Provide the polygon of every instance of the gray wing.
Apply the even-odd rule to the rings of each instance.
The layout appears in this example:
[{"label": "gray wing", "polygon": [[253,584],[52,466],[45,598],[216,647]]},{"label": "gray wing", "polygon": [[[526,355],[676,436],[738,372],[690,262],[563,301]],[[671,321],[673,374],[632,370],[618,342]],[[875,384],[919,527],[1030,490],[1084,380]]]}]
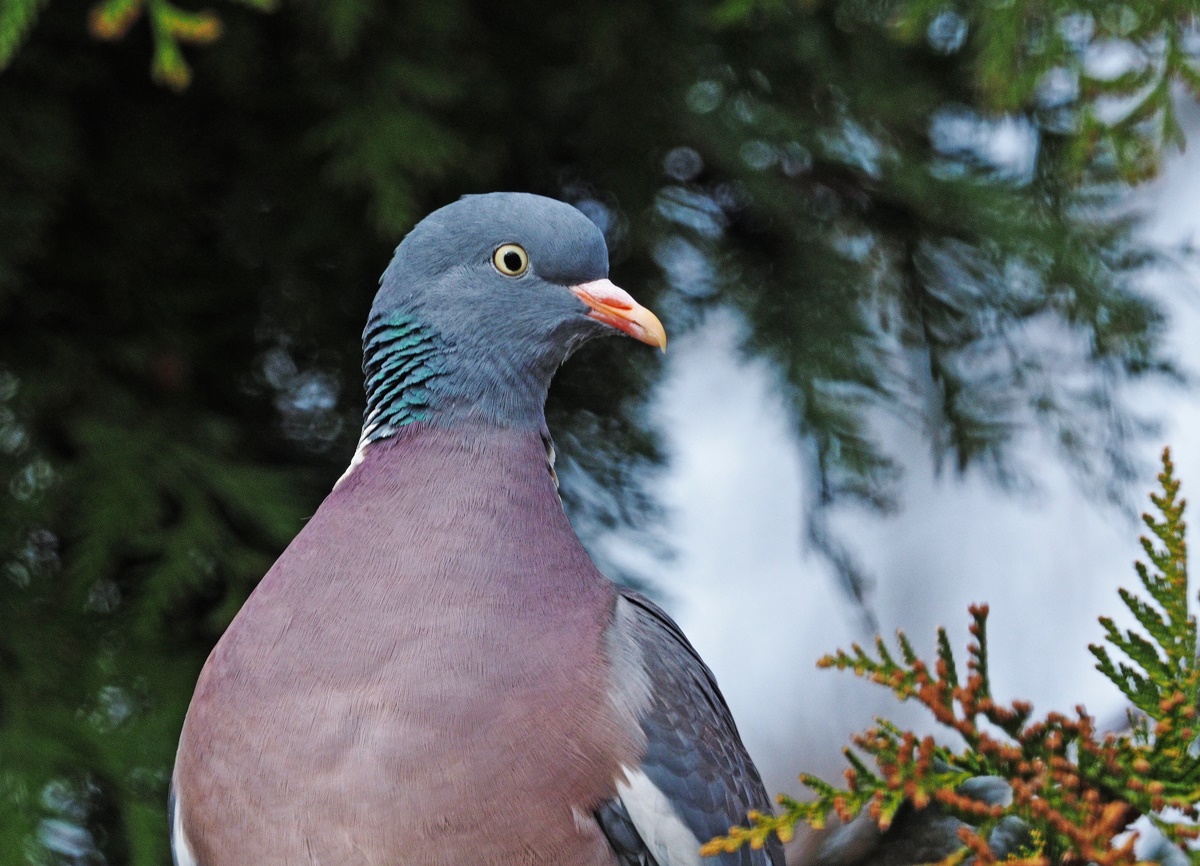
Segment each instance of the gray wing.
[{"label": "gray wing", "polygon": [[[625,675],[640,680],[640,694],[625,697],[647,741],[645,758],[638,767],[626,769],[626,780],[618,780],[618,797],[597,809],[596,818],[623,866],[694,866],[701,862],[697,847],[735,824],[745,824],[747,810],[771,811],[771,803],[758,773],[742,743],[731,714],[717,686],[715,678],[673,620],[653,602],[629,590],[621,589],[611,642],[614,655],[624,656]],[[722,866],[784,866],[782,847],[774,836],[768,846],[758,852],[744,846],[739,852],[702,860]]]}]

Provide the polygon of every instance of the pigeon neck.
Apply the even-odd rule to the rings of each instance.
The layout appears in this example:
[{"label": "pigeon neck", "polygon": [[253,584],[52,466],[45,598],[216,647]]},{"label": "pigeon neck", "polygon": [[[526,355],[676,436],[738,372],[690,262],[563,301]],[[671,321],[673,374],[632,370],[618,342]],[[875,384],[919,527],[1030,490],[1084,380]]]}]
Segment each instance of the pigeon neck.
[{"label": "pigeon neck", "polygon": [[477,425],[540,430],[545,427],[544,410],[547,386],[536,383],[536,377],[503,363],[503,358],[478,352],[465,352],[412,314],[397,312],[371,319],[364,333],[364,369],[367,401],[359,447],[393,436],[409,424],[422,421],[436,426]]}]

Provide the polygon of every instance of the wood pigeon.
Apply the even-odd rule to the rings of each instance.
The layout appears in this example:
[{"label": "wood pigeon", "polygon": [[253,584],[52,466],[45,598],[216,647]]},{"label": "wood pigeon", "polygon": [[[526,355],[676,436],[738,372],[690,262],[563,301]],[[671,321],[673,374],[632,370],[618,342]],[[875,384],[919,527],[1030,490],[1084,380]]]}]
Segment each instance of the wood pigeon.
[{"label": "wood pigeon", "polygon": [[[367,404],[360,444],[347,472],[251,595],[211,654],[201,672],[181,735],[172,781],[171,836],[176,866],[530,866],[695,866],[700,844],[771,805],[712,674],[671,618],[649,600],[604,578],[575,536],[559,499],[543,405],[553,373],[576,348],[593,337],[621,332],[665,349],[666,336],[658,319],[609,280],[605,238],[588,218],[566,203],[526,194],[468,196],[429,215],[404,238],[384,274],[363,336]],[[783,866],[781,847],[719,855],[726,866]]]}]

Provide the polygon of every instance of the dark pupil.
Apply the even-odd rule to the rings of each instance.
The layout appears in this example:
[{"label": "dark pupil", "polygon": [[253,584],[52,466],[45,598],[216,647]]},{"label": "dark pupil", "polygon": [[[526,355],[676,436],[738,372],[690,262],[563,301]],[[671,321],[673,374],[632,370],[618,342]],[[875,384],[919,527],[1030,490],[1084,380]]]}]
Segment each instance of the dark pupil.
[{"label": "dark pupil", "polygon": [[522,265],[522,260],[520,255],[514,251],[509,251],[503,255],[503,261],[507,269],[514,272],[520,270]]}]

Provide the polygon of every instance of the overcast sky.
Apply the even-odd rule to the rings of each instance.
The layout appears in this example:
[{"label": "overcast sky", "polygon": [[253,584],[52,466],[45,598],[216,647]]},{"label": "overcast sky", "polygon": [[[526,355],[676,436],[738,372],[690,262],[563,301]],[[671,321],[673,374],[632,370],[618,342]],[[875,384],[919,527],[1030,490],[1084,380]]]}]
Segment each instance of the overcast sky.
[{"label": "overcast sky", "polygon": [[[667,605],[714,670],[771,791],[796,791],[799,770],[840,777],[842,745],[878,713],[927,728],[921,713],[903,711],[880,687],[858,682],[851,674],[815,670],[818,656],[864,638],[856,612],[836,586],[829,567],[801,546],[804,465],[766,367],[738,358],[738,320],[720,315],[672,344],[662,392],[656,404],[672,463],[661,495],[672,514],[669,535],[679,559],[655,571]],[[979,477],[935,479],[925,442],[898,424],[887,431],[889,448],[906,462],[902,513],[889,517],[843,514],[836,525],[877,580],[871,606],[885,634],[902,627],[923,652],[930,650],[936,625],[947,625],[956,651],[966,646],[969,603],[990,602],[993,691],[999,699],[1031,698],[1039,710],[1068,710],[1081,701],[1102,723],[1122,717],[1121,695],[1095,669],[1086,645],[1102,637],[1097,615],[1123,613],[1115,588],[1135,585],[1138,525],[1114,511],[1101,507],[1070,481],[1050,452],[1034,452],[1042,489],[1035,496],[1007,497]],[[1150,238],[1175,245],[1200,233],[1200,114],[1192,108],[1184,118],[1193,148],[1171,159],[1163,176],[1139,194]],[[1139,403],[1160,412],[1163,437],[1144,448],[1144,490],[1151,490],[1161,445],[1171,444],[1186,495],[1200,503],[1200,390],[1141,389]],[[1200,312],[1196,274],[1175,269],[1152,278],[1172,315],[1172,346],[1186,370],[1200,371]]]}]

